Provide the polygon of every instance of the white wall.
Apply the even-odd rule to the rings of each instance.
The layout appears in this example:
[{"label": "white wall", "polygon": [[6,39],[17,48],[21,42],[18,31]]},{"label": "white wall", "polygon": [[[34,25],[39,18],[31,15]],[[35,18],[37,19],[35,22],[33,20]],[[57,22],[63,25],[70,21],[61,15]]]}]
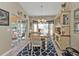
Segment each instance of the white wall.
[{"label": "white wall", "polygon": [[[12,40],[11,39],[11,32],[9,31],[10,27],[10,26],[11,25],[7,26],[0,26],[0,55],[4,53],[10,49],[11,47]],[[11,14],[15,14],[16,16],[17,12],[17,11],[21,11],[25,13],[24,11],[18,3],[14,2],[0,2],[0,9],[3,9],[9,12],[10,14],[10,24],[13,23],[11,21]]]},{"label": "white wall", "polygon": [[75,33],[74,30],[74,10],[78,9],[79,7],[79,2],[74,2],[70,3],[67,4],[69,4],[69,8],[67,8],[71,10],[71,14],[70,21],[71,19],[70,26],[71,26],[70,29],[71,33],[70,31],[71,35],[71,47],[72,47],[78,50],[79,52],[79,33]]}]

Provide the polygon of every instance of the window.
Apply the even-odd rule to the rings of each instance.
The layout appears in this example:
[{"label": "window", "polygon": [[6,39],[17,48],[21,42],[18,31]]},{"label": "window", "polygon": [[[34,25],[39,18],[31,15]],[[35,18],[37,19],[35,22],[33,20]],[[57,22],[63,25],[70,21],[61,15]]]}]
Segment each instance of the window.
[{"label": "window", "polygon": [[74,18],[76,18],[74,19],[79,18],[79,9],[78,9],[74,11]]},{"label": "window", "polygon": [[65,25],[69,24],[69,22],[68,15],[63,15],[63,24]]},{"label": "window", "polygon": [[[40,29],[41,36],[42,35],[47,35],[48,33],[48,23],[35,23],[31,26],[33,27],[33,31],[35,32],[39,32]],[[52,23],[51,26],[52,27]],[[51,29],[52,29],[53,28],[51,28]],[[52,32],[52,31],[51,30],[51,32]]]},{"label": "window", "polygon": [[75,32],[79,32],[79,9],[78,9],[74,11],[74,30]]},{"label": "window", "polygon": [[34,22],[33,27],[34,32],[37,32],[37,24],[35,23]]},{"label": "window", "polygon": [[39,23],[38,25],[38,29],[42,30],[41,31],[42,36],[43,35],[47,35],[48,33],[48,23]]},{"label": "window", "polygon": [[76,25],[73,27],[75,27],[75,31],[78,32],[79,32],[79,22],[74,24]]}]

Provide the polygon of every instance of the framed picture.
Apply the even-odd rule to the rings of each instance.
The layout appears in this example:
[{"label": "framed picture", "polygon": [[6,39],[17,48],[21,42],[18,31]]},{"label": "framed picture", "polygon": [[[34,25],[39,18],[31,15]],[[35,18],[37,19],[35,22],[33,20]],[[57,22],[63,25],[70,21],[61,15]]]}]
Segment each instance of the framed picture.
[{"label": "framed picture", "polygon": [[0,26],[8,26],[9,24],[9,12],[2,9],[0,9]]},{"label": "framed picture", "polygon": [[68,25],[69,24],[69,20],[68,15],[63,15],[63,25]]},{"label": "framed picture", "polygon": [[74,11],[74,18],[79,18],[79,9],[78,9]]}]

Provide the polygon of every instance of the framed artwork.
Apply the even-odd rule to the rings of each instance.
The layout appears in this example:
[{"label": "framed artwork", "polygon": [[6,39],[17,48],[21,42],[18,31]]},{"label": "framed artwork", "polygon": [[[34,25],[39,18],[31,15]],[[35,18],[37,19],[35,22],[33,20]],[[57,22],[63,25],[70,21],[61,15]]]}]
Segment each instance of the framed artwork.
[{"label": "framed artwork", "polygon": [[9,24],[9,12],[2,9],[0,9],[0,26],[8,26]]},{"label": "framed artwork", "polygon": [[68,15],[63,15],[63,23],[64,25],[68,25],[69,24],[69,20]]},{"label": "framed artwork", "polygon": [[78,9],[74,11],[74,18],[79,18],[79,9]]}]

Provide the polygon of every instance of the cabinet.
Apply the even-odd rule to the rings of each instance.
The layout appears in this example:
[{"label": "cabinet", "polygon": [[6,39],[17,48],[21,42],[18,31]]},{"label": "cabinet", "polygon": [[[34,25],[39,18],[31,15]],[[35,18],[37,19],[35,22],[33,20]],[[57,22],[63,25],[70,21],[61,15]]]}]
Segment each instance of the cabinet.
[{"label": "cabinet", "polygon": [[60,50],[64,50],[65,48],[70,46],[70,11],[64,10],[66,11],[61,11],[61,12],[58,17],[55,18],[55,41]]}]

